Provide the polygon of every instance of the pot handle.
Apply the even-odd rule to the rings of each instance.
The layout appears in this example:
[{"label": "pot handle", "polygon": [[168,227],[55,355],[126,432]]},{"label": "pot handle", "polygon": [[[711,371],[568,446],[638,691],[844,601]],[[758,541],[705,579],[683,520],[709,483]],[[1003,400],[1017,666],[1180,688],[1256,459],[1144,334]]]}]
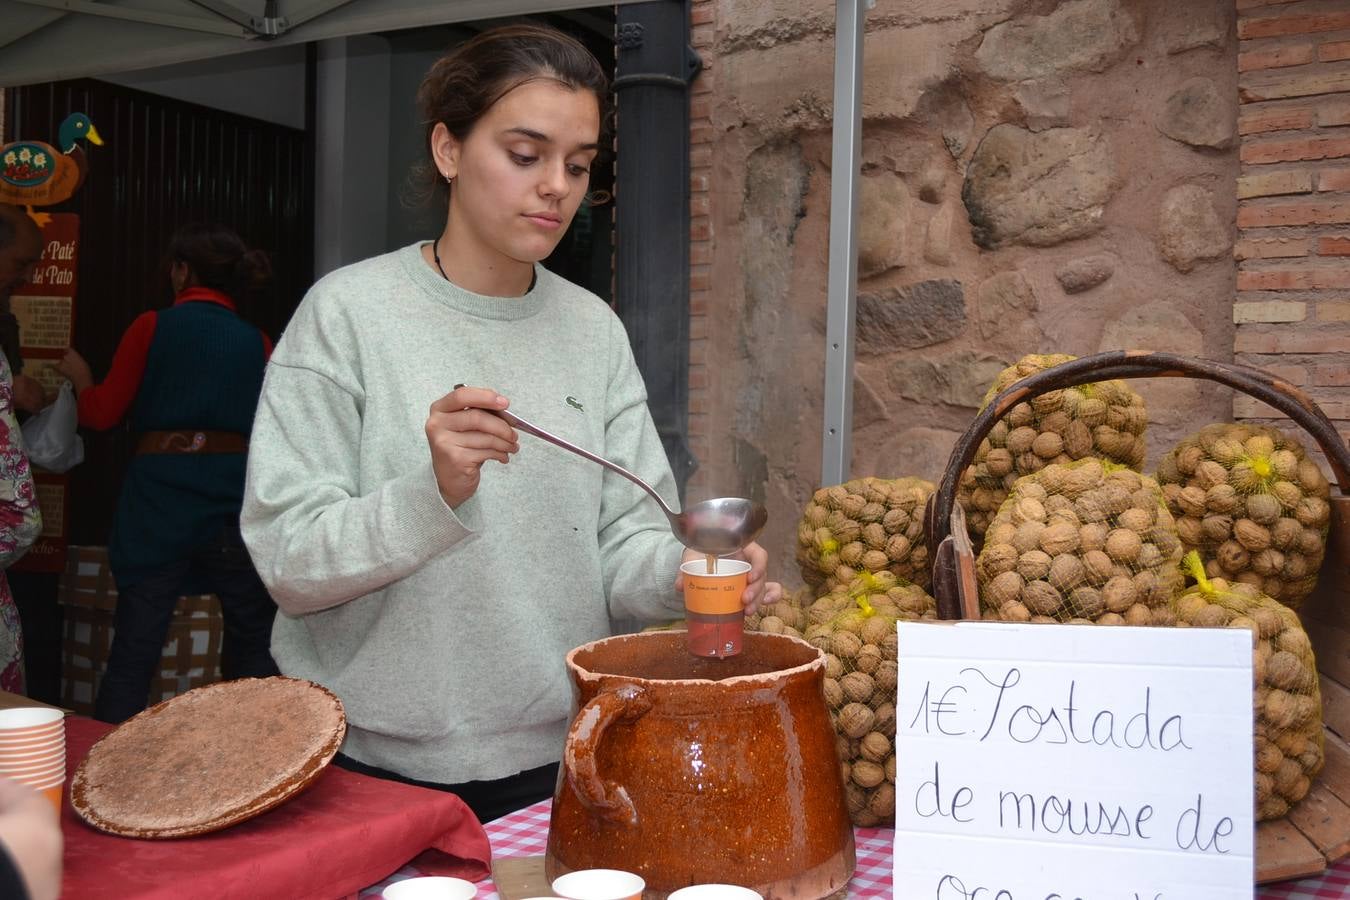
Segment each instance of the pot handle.
[{"label": "pot handle", "polygon": [[573,719],[564,747],[564,769],[569,784],[583,805],[593,813],[609,821],[630,826],[637,826],[637,812],[625,788],[617,783],[600,778],[596,758],[600,744],[608,728],[616,722],[632,723],[652,708],[652,702],[640,686],[625,683],[616,689],[603,691],[586,703]]}]

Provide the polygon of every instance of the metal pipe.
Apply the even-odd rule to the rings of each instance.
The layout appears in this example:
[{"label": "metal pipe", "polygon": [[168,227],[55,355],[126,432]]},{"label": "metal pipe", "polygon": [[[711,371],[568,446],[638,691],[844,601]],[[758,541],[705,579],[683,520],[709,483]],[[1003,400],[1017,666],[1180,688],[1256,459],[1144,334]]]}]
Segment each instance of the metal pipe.
[{"label": "metal pipe", "polygon": [[828,291],[821,485],[831,485],[847,481],[851,467],[853,375],[857,270],[858,186],[861,158],[861,95],[865,8],[871,8],[870,0],[836,0],[836,20]]}]

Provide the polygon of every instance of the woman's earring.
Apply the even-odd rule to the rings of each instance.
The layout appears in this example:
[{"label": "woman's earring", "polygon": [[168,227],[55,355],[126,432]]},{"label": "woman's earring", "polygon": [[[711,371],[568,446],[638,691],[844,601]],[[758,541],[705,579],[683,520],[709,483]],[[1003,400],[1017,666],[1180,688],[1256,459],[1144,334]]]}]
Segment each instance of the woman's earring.
[{"label": "woman's earring", "polygon": [[444,177],[447,184],[453,184],[453,176],[449,174],[445,174]]}]

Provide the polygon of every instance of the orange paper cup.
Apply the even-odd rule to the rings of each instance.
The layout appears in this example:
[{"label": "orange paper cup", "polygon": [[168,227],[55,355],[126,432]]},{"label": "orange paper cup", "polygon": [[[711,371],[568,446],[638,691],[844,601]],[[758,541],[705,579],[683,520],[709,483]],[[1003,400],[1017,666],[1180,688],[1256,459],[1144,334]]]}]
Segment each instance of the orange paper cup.
[{"label": "orange paper cup", "polygon": [[708,574],[706,559],[693,560],[680,565],[683,576],[689,653],[699,656],[722,658],[740,653],[743,631],[744,609],[742,600],[751,567],[746,561],[718,558],[714,573]]},{"label": "orange paper cup", "polygon": [[63,794],[63,781],[55,786],[41,789],[41,793],[50,801],[59,817],[62,810]]}]

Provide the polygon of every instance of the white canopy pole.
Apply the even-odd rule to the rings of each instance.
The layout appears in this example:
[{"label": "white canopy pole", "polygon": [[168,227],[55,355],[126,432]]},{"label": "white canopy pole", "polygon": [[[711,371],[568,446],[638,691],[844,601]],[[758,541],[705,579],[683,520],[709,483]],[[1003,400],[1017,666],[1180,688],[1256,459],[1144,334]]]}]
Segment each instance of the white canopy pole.
[{"label": "white canopy pole", "polygon": [[865,9],[873,7],[873,0],[836,0],[836,46],[834,89],[827,325],[825,364],[824,415],[821,486],[845,482],[850,474],[857,263],[856,240],[859,220],[857,198],[861,156],[861,94]]}]

